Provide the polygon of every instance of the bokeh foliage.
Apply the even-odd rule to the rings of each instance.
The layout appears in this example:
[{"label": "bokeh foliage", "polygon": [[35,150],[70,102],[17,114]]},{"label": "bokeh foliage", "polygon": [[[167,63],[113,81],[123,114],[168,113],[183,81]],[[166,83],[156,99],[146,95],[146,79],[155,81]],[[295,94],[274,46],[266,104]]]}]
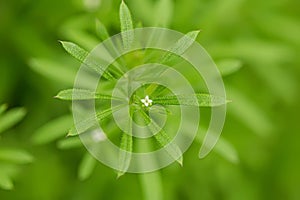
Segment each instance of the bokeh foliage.
[{"label": "bokeh foliage", "polygon": [[[186,33],[192,30],[202,30],[197,40],[206,48],[216,62],[225,68],[234,58],[243,64],[240,70],[233,74],[224,77],[228,98],[234,100],[228,107],[228,116],[222,136],[234,146],[238,153],[239,163],[230,162],[215,151],[202,161],[197,158],[200,145],[196,142],[184,156],[185,163],[183,169],[175,164],[159,172],[161,176],[140,177],[136,175],[127,175],[116,181],[115,172],[101,164],[96,164],[92,176],[84,181],[79,180],[89,176],[87,168],[93,164],[83,148],[73,148],[81,145],[76,139],[71,141],[63,138],[70,125],[70,104],[53,99],[59,90],[72,88],[74,76],[80,64],[66,54],[57,40],[73,41],[85,48],[90,50],[100,41],[95,34],[95,18],[101,20],[111,34],[119,33],[120,28],[118,12],[120,1],[104,0],[67,0],[63,1],[53,0],[25,0],[17,1],[1,0],[0,5],[0,104],[8,103],[9,107],[26,107],[27,115],[22,122],[13,128],[2,133],[0,142],[1,148],[26,149],[34,158],[34,163],[22,165],[15,179],[15,189],[11,191],[0,190],[0,199],[142,199],[144,195],[151,195],[151,190],[145,191],[143,184],[147,185],[161,181],[162,193],[165,199],[299,199],[300,172],[299,151],[299,120],[297,112],[300,108],[298,101],[299,97],[300,63],[299,55],[300,49],[300,3],[296,0],[255,1],[237,0],[173,0],[127,0],[126,2],[131,9],[136,25],[140,23],[146,26],[164,26]],[[50,128],[53,138],[41,138],[42,132]],[[150,188],[160,190],[158,185],[154,184]],[[57,136],[63,139],[57,141]]]}]

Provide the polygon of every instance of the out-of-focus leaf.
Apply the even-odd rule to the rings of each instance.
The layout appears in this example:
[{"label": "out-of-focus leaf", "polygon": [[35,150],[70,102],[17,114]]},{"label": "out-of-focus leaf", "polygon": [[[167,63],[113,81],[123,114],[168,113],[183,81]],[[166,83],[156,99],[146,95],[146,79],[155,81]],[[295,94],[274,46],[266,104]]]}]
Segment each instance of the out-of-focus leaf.
[{"label": "out-of-focus leaf", "polygon": [[101,112],[99,112],[95,115],[97,116],[86,118],[86,119],[82,121],[77,123],[75,127],[74,125],[70,130],[68,134],[68,136],[75,136],[80,134],[86,131],[90,128],[94,126],[95,126],[95,122],[99,122],[105,119],[111,115],[112,113],[121,108],[121,106],[117,107],[113,108],[115,109],[109,108]]},{"label": "out-of-focus leaf", "polygon": [[249,99],[241,94],[241,93],[237,91],[232,87],[228,91],[228,96],[235,100],[234,101],[228,108],[230,112],[228,113],[232,113],[235,117],[247,126],[257,134],[262,135],[260,136],[265,136],[269,135],[272,128],[273,127],[271,122],[264,112],[255,104]]},{"label": "out-of-focus leaf", "polygon": [[102,23],[101,21],[97,20],[96,21],[96,32],[99,38],[103,41],[109,38],[110,37],[108,32],[106,28]]},{"label": "out-of-focus leaf", "polygon": [[216,63],[217,67],[218,65],[218,69],[219,69],[222,76],[227,76],[232,74],[238,71],[242,66],[242,62],[240,60],[234,59],[224,59],[226,60],[222,60]]},{"label": "out-of-focus leaf", "polygon": [[7,110],[7,106],[8,105],[4,104],[0,106],[0,115],[3,113]]},{"label": "out-of-focus leaf", "polygon": [[221,137],[220,137],[215,147],[214,146],[215,151],[219,154],[224,158],[230,162],[234,163],[238,163],[239,162],[239,158],[238,154],[236,150],[228,141]]},{"label": "out-of-focus leaf", "polygon": [[126,50],[130,49],[131,46],[134,39],[133,24],[131,14],[129,9],[123,0],[122,1],[120,7],[120,15],[121,29],[121,33],[124,47]]},{"label": "out-of-focus leaf", "polygon": [[174,5],[172,0],[159,0],[161,1],[157,1],[155,5],[154,15],[153,15],[155,19],[155,24],[153,25],[158,26],[167,27],[169,26],[172,19]]},{"label": "out-of-focus leaf", "polygon": [[89,52],[88,52],[77,45],[71,42],[60,41],[65,50],[76,59],[83,64],[85,64],[87,67],[96,72],[103,75],[103,77],[107,79],[107,80],[111,80],[115,78],[113,76],[110,72],[106,71],[105,70],[105,69],[94,61],[89,60],[85,60],[86,58],[89,54]]},{"label": "out-of-focus leaf", "polygon": [[71,68],[67,66],[64,66],[64,64],[59,62],[48,59],[40,58],[34,58],[36,59],[31,59],[29,62],[29,67],[30,65],[31,69],[40,74],[50,79],[55,81],[59,81],[60,83],[64,83],[70,86],[74,84],[74,80],[77,72],[77,68]]},{"label": "out-of-focus leaf", "polygon": [[132,147],[133,143],[132,135],[131,135],[124,133],[123,132],[121,139],[119,157],[119,165],[120,169],[118,172],[118,178],[125,174],[127,171],[130,165],[132,151]]},{"label": "out-of-focus leaf", "polygon": [[12,181],[14,177],[18,174],[20,170],[18,166],[14,164],[2,163],[0,163],[0,188],[7,190],[12,190],[14,188],[13,183]]},{"label": "out-of-focus leaf", "polygon": [[110,100],[114,99],[116,100],[120,100],[120,99],[112,97],[113,96],[104,95],[93,92],[88,90],[82,89],[67,89],[69,90],[64,90],[60,92],[59,93],[59,94],[54,97],[63,100],[88,100],[93,99]]},{"label": "out-of-focus leaf", "polygon": [[0,172],[0,188],[7,190],[12,190],[14,187],[12,180],[9,176]]},{"label": "out-of-focus leaf", "polygon": [[44,125],[35,131],[32,137],[32,142],[35,144],[43,144],[51,142],[59,138],[63,137],[67,134],[70,127],[71,127],[73,123],[73,119],[71,115],[67,115],[60,117],[49,122]]},{"label": "out-of-focus leaf", "polygon": [[91,175],[96,166],[97,162],[97,160],[91,155],[87,152],[84,156],[79,166],[78,172],[78,176],[79,180],[83,181],[84,180],[88,179]]},{"label": "out-of-focus leaf", "polygon": [[184,52],[188,51],[187,50],[195,41],[197,37],[200,32],[201,31],[193,31],[191,32],[190,32],[185,35],[180,39],[176,42],[176,44],[170,48],[169,52],[166,53],[162,58],[162,59],[161,63],[165,63],[170,61],[174,58],[175,54],[177,56],[179,56],[185,53]]},{"label": "out-of-focus leaf", "polygon": [[22,120],[26,114],[26,110],[23,108],[14,108],[5,113],[0,116],[0,133],[4,132],[5,131],[13,126]]},{"label": "out-of-focus leaf", "polygon": [[60,149],[69,149],[73,148],[82,147],[82,143],[79,137],[68,137],[70,138],[63,139],[58,141],[57,143],[57,147]]},{"label": "out-of-focus leaf", "polygon": [[159,171],[155,171],[157,172],[146,173],[148,174],[143,174],[139,175],[140,181],[144,196],[144,200],[154,200],[152,199],[159,200],[163,200],[163,193],[162,182]]},{"label": "out-of-focus leaf", "polygon": [[149,124],[149,128],[150,130],[154,135],[154,137],[161,147],[165,149],[169,155],[173,158],[182,166],[183,164],[182,152],[179,147],[175,144],[171,143],[172,140],[171,140],[169,136],[164,130],[160,128],[158,124],[148,116],[145,112],[146,111],[141,110],[142,117],[143,117],[146,124]]},{"label": "out-of-focus leaf", "polygon": [[169,105],[184,105],[191,106],[210,107],[219,106],[228,103],[228,102],[225,98],[211,95],[207,94],[190,94],[192,95],[188,95],[166,96],[162,96],[154,98],[153,101],[154,104]]},{"label": "out-of-focus leaf", "polygon": [[0,160],[2,160],[18,164],[24,164],[31,163],[33,160],[34,159],[32,155],[27,152],[23,150],[17,149],[0,149]]}]

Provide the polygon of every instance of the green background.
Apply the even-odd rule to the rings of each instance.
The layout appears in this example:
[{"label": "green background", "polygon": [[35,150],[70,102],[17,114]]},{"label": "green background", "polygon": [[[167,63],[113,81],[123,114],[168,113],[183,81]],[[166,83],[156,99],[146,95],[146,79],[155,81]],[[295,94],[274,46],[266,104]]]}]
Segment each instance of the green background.
[{"label": "green background", "polygon": [[[230,58],[239,59],[244,65],[238,72],[223,78],[228,94],[228,98],[234,101],[228,105],[227,119],[222,136],[234,146],[239,156],[239,162],[233,163],[225,159],[214,151],[202,161],[198,159],[199,144],[194,144],[184,155],[184,168],[174,164],[160,171],[162,189],[154,189],[161,184],[155,181],[149,191],[163,193],[163,199],[176,200],[220,199],[239,200],[281,199],[300,200],[300,162],[299,158],[300,150],[299,96],[300,68],[300,1],[294,0],[175,0],[165,6],[161,12],[167,17],[158,16],[154,11],[158,1],[144,0],[127,0],[126,2],[134,17],[134,22],[141,22],[145,26],[153,26],[156,19],[164,19],[163,25],[184,33],[194,30],[202,30],[197,40],[209,53],[217,61]],[[95,35],[94,25],[96,17],[104,23],[112,35],[118,33],[120,24],[118,13],[120,1],[102,0],[95,6],[88,6],[85,2],[96,2],[77,0],[0,0],[0,104],[7,103],[10,108],[22,106],[26,108],[28,114],[20,124],[0,135],[0,147],[24,148],[34,156],[34,162],[20,166],[21,170],[14,179],[14,190],[0,190],[0,199],[46,200],[61,199],[83,200],[96,199],[142,199],[145,191],[138,175],[128,174],[116,181],[116,173],[99,162],[89,179],[82,181],[77,178],[78,166],[85,152],[84,148],[62,150],[57,147],[56,141],[41,145],[34,144],[31,139],[37,129],[51,120],[68,113],[71,104],[52,99],[60,90],[70,88],[76,68],[81,65],[65,53],[58,40],[66,40],[75,42],[88,49],[92,49],[99,41]],[[51,67],[59,70],[52,72]],[[36,63],[36,59],[44,61]]]}]

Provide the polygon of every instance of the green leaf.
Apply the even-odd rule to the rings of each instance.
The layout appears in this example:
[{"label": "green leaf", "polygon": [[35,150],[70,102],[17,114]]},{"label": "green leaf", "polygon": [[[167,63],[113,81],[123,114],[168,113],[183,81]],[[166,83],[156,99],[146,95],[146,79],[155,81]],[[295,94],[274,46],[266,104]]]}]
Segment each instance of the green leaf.
[{"label": "green leaf", "polygon": [[82,121],[77,123],[75,127],[74,125],[70,130],[68,134],[68,136],[75,136],[85,132],[86,131],[92,127],[96,125],[95,122],[95,121],[99,122],[105,119],[111,115],[114,112],[121,108],[123,105],[119,106],[118,106],[113,109],[111,108],[109,108],[101,112],[96,113],[96,116],[87,118],[86,119]]},{"label": "green leaf", "polygon": [[69,42],[61,41],[61,43],[65,50],[76,59],[87,66],[87,67],[96,72],[103,75],[103,77],[107,79],[107,80],[111,80],[115,78],[113,76],[110,72],[106,71],[105,70],[105,69],[94,61],[88,60],[86,60],[86,58],[89,54],[89,52],[88,52],[77,45],[73,43]]},{"label": "green leaf", "polygon": [[215,147],[214,148],[217,153],[230,162],[234,163],[238,163],[239,162],[239,158],[238,154],[236,150],[231,143],[230,143],[226,140],[224,138],[220,137]]},{"label": "green leaf", "polygon": [[145,174],[140,174],[139,176],[140,182],[143,192],[144,196],[144,200],[154,200],[152,199],[159,200],[163,200],[163,190],[161,176],[159,171],[155,171],[157,172],[153,172]]},{"label": "green leaf", "polygon": [[47,123],[41,127],[37,129],[34,133],[32,137],[32,142],[35,144],[43,144],[51,142],[59,138],[64,137],[67,133],[69,129],[72,125],[73,123],[73,119],[71,115],[67,115],[60,117],[53,120]]},{"label": "green leaf", "polygon": [[4,132],[5,131],[13,126],[22,120],[26,114],[26,110],[23,108],[14,108],[5,113],[0,116],[0,133]]},{"label": "green leaf", "polygon": [[97,162],[97,161],[91,154],[87,152],[84,156],[79,166],[78,172],[78,176],[79,180],[83,181],[89,178],[92,174],[94,169],[95,169]]},{"label": "green leaf", "polygon": [[174,5],[172,0],[160,0],[156,2],[155,6],[154,15],[153,15],[155,19],[155,24],[153,25],[158,26],[167,27],[169,26],[171,21],[172,21],[173,9]]},{"label": "green leaf", "polygon": [[225,59],[227,60],[222,60],[216,63],[216,64],[218,67],[222,76],[227,76],[232,74],[238,71],[242,66],[242,62],[240,60],[234,59]]},{"label": "green leaf", "polygon": [[8,105],[4,104],[0,106],[0,115],[3,113],[7,110],[7,106]]},{"label": "green leaf", "polygon": [[201,31],[193,31],[188,33],[178,40],[175,45],[171,47],[167,53],[162,57],[162,59],[161,63],[165,63],[170,61],[175,58],[173,57],[179,56],[184,54],[188,49],[195,41],[197,37],[200,32]]},{"label": "green leaf", "polygon": [[243,123],[248,127],[255,133],[259,135],[264,137],[270,135],[273,129],[273,123],[263,110],[262,108],[261,108],[253,102],[251,101],[251,97],[243,96],[245,95],[234,88],[232,87],[226,92],[228,92],[228,96],[232,97],[234,99],[234,103],[232,103],[229,107],[228,105],[229,114],[230,114],[234,115],[237,119]]},{"label": "green leaf", "polygon": [[33,160],[33,156],[27,152],[23,150],[17,149],[0,149],[0,160],[8,161],[9,162],[19,164],[24,164],[31,163]]},{"label": "green leaf", "polygon": [[34,58],[29,61],[29,65],[31,69],[40,74],[50,79],[55,81],[59,81],[60,83],[64,83],[70,86],[74,84],[74,80],[76,76],[77,70],[76,68],[70,68],[66,66],[62,63],[48,59],[40,58]]},{"label": "green leaf", "polygon": [[57,147],[60,149],[68,149],[82,147],[82,143],[79,137],[68,137],[70,138],[63,139],[58,141],[57,143]]},{"label": "green leaf", "polygon": [[132,135],[129,135],[123,132],[120,145],[119,160],[119,166],[121,170],[119,170],[118,174],[118,178],[125,174],[127,171],[130,165],[131,160],[132,148],[133,138],[132,140]]},{"label": "green leaf", "polygon": [[207,107],[211,107],[223,105],[229,102],[225,98],[211,95],[207,94],[191,94],[191,95],[163,96],[154,98],[153,100],[153,104],[170,105],[179,105],[194,106]]},{"label": "green leaf", "polygon": [[14,188],[13,183],[12,181],[15,176],[19,173],[20,169],[20,167],[14,164],[6,163],[0,163],[0,188],[7,190],[12,190]]},{"label": "green leaf", "polygon": [[165,149],[169,155],[173,158],[182,166],[183,164],[182,152],[179,147],[175,144],[171,143],[172,140],[171,140],[169,136],[164,130],[165,129],[160,128],[159,125],[146,114],[145,111],[141,110],[142,117],[144,118],[146,124],[149,124],[149,128],[150,130],[154,135],[154,137],[161,147]]},{"label": "green leaf", "polygon": [[120,15],[121,29],[121,33],[124,47],[126,50],[130,49],[131,46],[134,39],[133,24],[131,14],[129,9],[123,0],[122,1],[120,7]]},{"label": "green leaf", "polygon": [[5,190],[12,190],[14,187],[12,180],[9,176],[0,172],[0,188],[4,189]]},{"label": "green leaf", "polygon": [[112,97],[113,96],[99,94],[88,90],[82,89],[67,89],[69,90],[64,90],[58,93],[60,94],[54,97],[63,100],[88,100],[93,99],[110,100],[114,99],[116,100],[120,100],[120,98],[116,98]]},{"label": "green leaf", "polygon": [[96,20],[96,32],[99,38],[103,41],[109,38],[110,36],[106,28],[101,22],[102,21]]}]

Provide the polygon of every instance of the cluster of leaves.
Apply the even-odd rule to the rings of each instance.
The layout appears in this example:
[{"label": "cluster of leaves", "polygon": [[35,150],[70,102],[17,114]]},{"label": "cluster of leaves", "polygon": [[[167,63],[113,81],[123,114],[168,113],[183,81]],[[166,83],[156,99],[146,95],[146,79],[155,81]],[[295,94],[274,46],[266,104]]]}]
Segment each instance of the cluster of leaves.
[{"label": "cluster of leaves", "polygon": [[[35,144],[44,144],[64,137],[65,133],[69,131],[68,136],[77,136],[90,128],[90,123],[84,122],[78,124],[76,129],[74,126],[69,130],[73,123],[71,115],[65,115],[46,124],[36,131],[32,139]],[[170,95],[157,97],[153,102],[166,106],[179,104],[178,98],[180,98],[180,102],[186,102],[186,105],[193,106],[217,106],[221,104],[226,103],[225,99],[220,98],[216,98],[208,94],[198,94],[191,96],[183,95],[179,97]],[[100,66],[93,63],[86,63],[85,59],[89,52],[76,44],[69,42],[61,42],[66,51],[82,63],[97,73],[104,72],[103,76],[108,82],[118,78],[115,74],[109,70],[105,71]],[[104,101],[111,99],[111,97],[100,93],[95,93],[85,90],[76,88],[60,92],[56,97],[65,100],[79,100],[94,99]],[[134,28],[130,11],[123,1],[120,7],[120,17],[123,42],[124,47],[129,47],[134,37],[130,31]],[[40,70],[40,66],[50,66],[43,68],[44,72],[38,71],[49,76],[49,72],[56,81],[58,79],[72,85],[75,75],[75,69],[71,69],[66,73],[68,78],[61,78],[57,77],[56,68],[63,65],[51,63],[42,59],[34,59],[31,63],[34,69]],[[129,154],[120,155],[120,165],[124,170],[119,172],[118,175],[123,175],[130,161],[130,154],[132,151],[132,137],[123,132],[120,143],[120,147],[125,150]],[[230,143],[223,138],[221,138],[214,150],[231,162],[237,162],[238,158],[237,153]],[[188,33],[171,48],[173,52],[179,55],[183,54],[196,39],[200,31],[193,31]],[[86,153],[79,167],[78,175],[81,180],[88,178],[91,174],[96,164],[95,159]],[[220,65],[220,69],[223,75],[227,75],[235,72],[241,67],[241,63],[236,60],[225,60]],[[59,149],[67,149],[71,148],[82,147],[79,137],[71,137],[60,140],[57,144]],[[106,28],[101,22],[97,20],[96,25],[96,32],[100,39],[104,40],[110,37]],[[155,137],[160,146],[164,146],[170,142],[170,137],[163,131]],[[109,109],[97,113],[97,119],[101,121],[109,117],[113,111]],[[159,58],[159,62],[165,63],[175,58],[172,53],[167,53]],[[172,157],[177,158],[181,153],[179,148],[175,146],[169,153]],[[150,118],[144,109],[140,109],[145,122],[149,122]],[[145,90],[152,92],[160,89],[155,85],[151,85]],[[201,143],[203,138],[202,136],[197,136],[197,141]],[[205,133],[205,128],[201,127],[201,132]],[[180,155],[178,162],[182,163],[182,158]],[[154,132],[158,127],[153,127]],[[60,68],[68,68],[66,66]],[[195,97],[198,101],[195,102]]]},{"label": "cluster of leaves", "polygon": [[[27,164],[33,162],[33,156],[23,149],[10,147],[1,147],[0,150],[0,187],[4,189],[9,190],[13,189],[13,180],[20,171],[23,164]],[[25,108],[14,108],[6,112],[8,106],[4,104],[0,106],[0,134],[8,130],[22,120],[26,114]]]},{"label": "cluster of leaves", "polygon": [[[81,141],[77,136],[90,128],[89,118],[81,123],[77,124],[76,129],[73,124],[71,115],[66,115],[49,122],[34,133],[32,140],[35,144],[43,144],[60,139],[57,144],[58,148],[65,149],[77,148],[82,147]],[[192,96],[187,95],[175,96],[170,95],[158,96],[153,100],[154,103],[166,106],[173,105],[179,105],[179,102],[189,106],[200,106],[209,107],[227,103],[225,99],[207,94],[203,94],[199,93]],[[72,85],[76,72],[76,68],[69,68],[60,63],[43,59],[33,59],[30,63],[34,70],[55,80],[58,80],[68,85]],[[103,78],[109,82],[118,78],[124,72],[111,69],[104,71],[102,67],[94,63],[87,63],[85,59],[89,52],[78,45],[71,42],[61,42],[66,51],[83,64],[92,70],[97,73],[103,73]],[[111,99],[112,97],[101,93],[97,93],[86,90],[77,88],[61,91],[56,97],[63,100],[82,100],[93,99],[101,101],[106,101]],[[125,48],[129,48],[134,36],[131,31],[134,28],[130,11],[123,1],[120,7],[120,16],[123,44]],[[123,133],[121,137],[120,146],[127,153],[120,153],[119,157],[120,165],[123,170],[118,172],[118,176],[124,175],[129,165],[134,140],[130,134]],[[234,163],[238,162],[238,156],[236,151],[232,145],[221,137],[214,150],[226,159]],[[197,38],[199,31],[193,31],[188,33],[175,44],[170,49],[178,55],[183,54]],[[78,177],[83,180],[89,177],[92,173],[97,161],[87,152],[83,158],[78,171]],[[237,60],[231,59],[220,62],[219,68],[223,76],[227,76],[237,71],[241,66],[241,62]],[[155,180],[156,185],[160,191],[159,185],[160,179],[159,172],[151,174],[141,175],[141,182],[144,188],[152,187],[153,183],[151,180]],[[106,28],[98,19],[96,22],[96,30],[97,34],[102,41],[110,37]],[[155,138],[160,146],[164,146],[170,142],[171,138],[163,129]],[[181,151],[177,146],[173,146],[169,151],[170,156],[174,157],[182,165]],[[100,121],[109,118],[113,111],[110,108],[97,113],[97,119]],[[167,63],[175,58],[172,53],[167,53],[158,58],[158,62]],[[144,90],[154,94],[161,89],[156,85],[151,85]],[[151,119],[143,107],[140,111],[145,123],[148,123]],[[198,134],[196,139],[200,144],[203,139],[203,135]],[[155,133],[159,126],[154,123],[154,127],[151,128]],[[64,76],[59,76],[60,72],[64,68]],[[64,138],[66,132],[68,132],[68,136],[76,136],[74,137]],[[200,133],[205,133],[205,128],[201,127]]]}]

